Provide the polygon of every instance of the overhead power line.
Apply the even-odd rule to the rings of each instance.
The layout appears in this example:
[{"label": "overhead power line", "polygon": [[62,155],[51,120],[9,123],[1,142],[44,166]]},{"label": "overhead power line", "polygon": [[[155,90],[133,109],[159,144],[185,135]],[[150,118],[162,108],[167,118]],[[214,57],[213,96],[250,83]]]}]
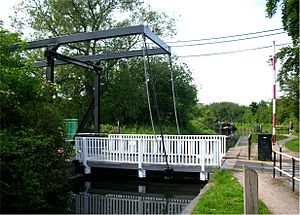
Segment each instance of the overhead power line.
[{"label": "overhead power line", "polygon": [[250,39],[254,39],[264,37],[276,35],[286,33],[284,32],[278,32],[276,33],[268,34],[256,36],[251,37],[241,38],[229,40],[225,40],[212,42],[202,43],[187,44],[181,45],[174,45],[171,47],[182,47],[197,46],[208,45],[224,43],[231,42],[241,41]]},{"label": "overhead power line", "polygon": [[[246,49],[234,50],[223,52],[207,53],[203,54],[187,55],[177,56],[181,58],[200,57],[204,57],[220,55],[234,54],[235,53],[245,52],[258,50],[265,49],[273,47],[274,46],[263,46],[261,47],[252,48]],[[283,46],[293,44],[291,43],[284,43],[280,44],[275,45],[277,46]]]},{"label": "overhead power line", "polygon": [[283,30],[283,28],[278,28],[276,29],[266,30],[262,31],[246,33],[242,34],[231,35],[225,36],[215,37],[209,38],[195,39],[187,40],[171,41],[167,42],[168,44],[177,43],[195,42],[197,42],[211,40],[224,39],[226,38],[237,37],[250,35],[257,34],[265,33],[274,31]]}]

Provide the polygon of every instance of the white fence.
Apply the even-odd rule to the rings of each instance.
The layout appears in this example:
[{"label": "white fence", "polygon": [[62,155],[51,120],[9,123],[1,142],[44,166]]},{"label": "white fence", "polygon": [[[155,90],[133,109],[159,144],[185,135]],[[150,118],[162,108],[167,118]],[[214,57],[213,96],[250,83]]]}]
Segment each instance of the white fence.
[{"label": "white fence", "polygon": [[[90,172],[87,162],[90,161],[94,161],[116,163],[129,163],[138,164],[138,168],[142,169],[143,164],[165,164],[166,160],[166,156],[164,155],[163,144],[161,138],[161,136],[133,134],[114,134],[107,137],[76,137],[75,141],[76,159],[82,162],[87,169],[86,173]],[[226,152],[226,136],[222,135],[164,135],[164,143],[168,162],[170,165],[191,166],[200,166],[203,172],[206,166],[220,166],[222,158]]]}]

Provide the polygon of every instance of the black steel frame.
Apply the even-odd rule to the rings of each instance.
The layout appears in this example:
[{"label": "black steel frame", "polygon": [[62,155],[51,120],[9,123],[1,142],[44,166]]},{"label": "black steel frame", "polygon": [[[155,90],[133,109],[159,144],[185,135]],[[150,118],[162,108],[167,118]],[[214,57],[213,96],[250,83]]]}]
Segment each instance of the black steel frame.
[{"label": "black steel frame", "polygon": [[[160,48],[148,49],[148,55],[155,55],[166,54],[171,56],[171,48],[147,27],[143,25],[136,26],[121,28],[82,33],[52,38],[29,42],[27,49],[32,50],[30,49],[47,48],[45,55],[47,60],[34,63],[39,67],[46,67],[46,78],[49,82],[54,83],[54,69],[55,65],[69,64],[69,63],[91,70],[95,72],[95,84],[94,97],[89,108],[83,118],[78,129],[81,129],[87,121],[88,113],[94,105],[94,117],[95,133],[99,133],[100,123],[100,109],[99,105],[100,95],[100,77],[102,70],[99,65],[102,60],[106,60],[126,58],[144,56],[143,50],[125,51],[114,53],[104,53],[96,55],[91,55],[71,57],[60,54],[57,51],[60,46],[75,43],[94,40],[97,40],[135,35],[142,35],[150,40]],[[19,45],[10,46],[11,50],[15,50]],[[95,62],[93,64],[88,62]]]}]

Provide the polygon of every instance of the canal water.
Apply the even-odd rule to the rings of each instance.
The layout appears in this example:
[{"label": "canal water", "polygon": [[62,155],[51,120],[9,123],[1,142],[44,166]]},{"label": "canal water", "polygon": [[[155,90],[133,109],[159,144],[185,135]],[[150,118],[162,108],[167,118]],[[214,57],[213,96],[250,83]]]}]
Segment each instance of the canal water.
[{"label": "canal water", "polygon": [[64,198],[57,202],[45,213],[57,213],[80,214],[180,214],[184,209],[198,194],[205,184],[204,184],[199,181],[179,180],[142,180],[137,178],[117,177],[119,178],[105,177],[104,176],[97,178],[83,179],[79,180],[73,184],[71,189]]}]

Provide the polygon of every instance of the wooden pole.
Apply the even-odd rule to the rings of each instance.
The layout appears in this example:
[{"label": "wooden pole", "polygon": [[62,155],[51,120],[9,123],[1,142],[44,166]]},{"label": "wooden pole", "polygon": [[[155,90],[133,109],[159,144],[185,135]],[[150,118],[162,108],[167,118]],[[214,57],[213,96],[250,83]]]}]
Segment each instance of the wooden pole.
[{"label": "wooden pole", "polygon": [[244,167],[244,214],[258,214],[258,176],[255,170],[252,169],[247,167]]}]

